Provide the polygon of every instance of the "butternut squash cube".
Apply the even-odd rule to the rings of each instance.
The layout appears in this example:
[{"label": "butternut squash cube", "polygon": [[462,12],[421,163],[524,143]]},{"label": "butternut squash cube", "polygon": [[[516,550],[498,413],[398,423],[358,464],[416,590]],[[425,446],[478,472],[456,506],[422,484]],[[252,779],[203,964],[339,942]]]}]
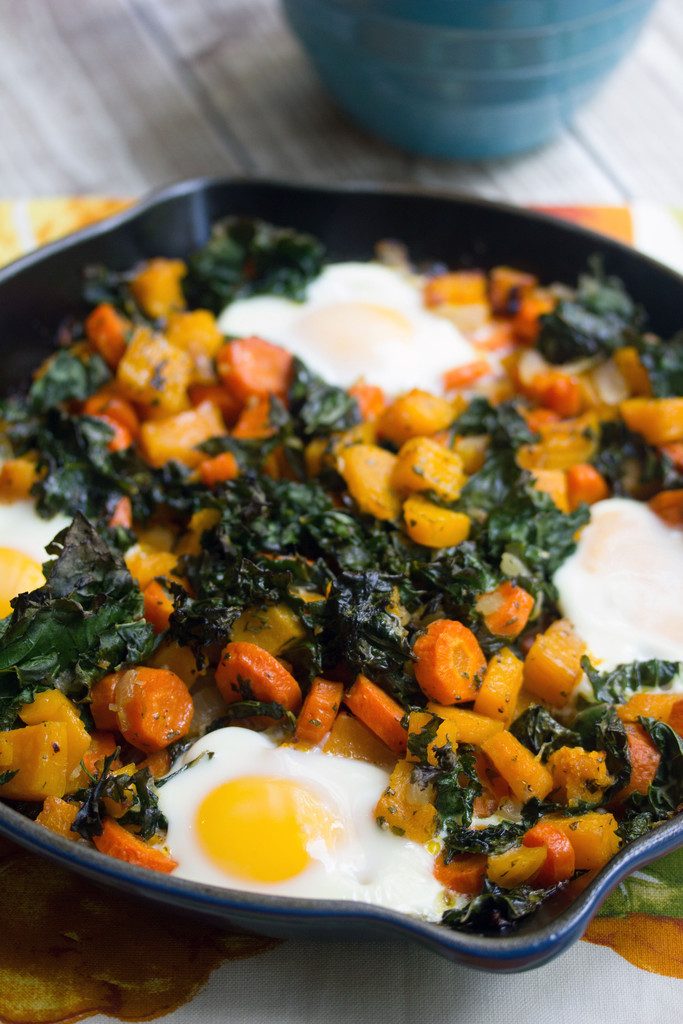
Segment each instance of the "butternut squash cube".
[{"label": "butternut squash cube", "polygon": [[557,507],[566,515],[569,511],[569,501],[566,471],[558,469],[531,469],[534,480],[534,486],[536,490],[549,495]]},{"label": "butternut squash cube", "polygon": [[79,809],[79,804],[68,802],[59,797],[49,796],[45,800],[42,809],[36,818],[36,822],[67,839],[74,841],[78,841],[80,837],[76,832],[70,831]]},{"label": "butternut squash cube", "polygon": [[183,261],[175,259],[156,258],[147,262],[131,281],[131,290],[138,304],[146,315],[153,319],[168,317],[171,312],[185,309],[185,300],[181,284],[182,279],[187,275],[187,267]]},{"label": "butternut squash cube", "polygon": [[630,723],[636,723],[640,717],[653,717],[668,724],[674,705],[682,700],[681,693],[654,693],[642,692],[634,694],[624,705],[617,708],[617,713],[623,722]]},{"label": "butternut squash cube", "polygon": [[392,768],[396,762],[396,757],[383,742],[358,719],[342,710],[336,718],[322,752],[329,754],[370,763],[385,768]]},{"label": "butternut squash cube", "polygon": [[165,331],[165,335],[170,344],[183,350],[190,356],[193,364],[193,370],[191,379],[193,384],[210,384],[215,382],[216,376],[214,360],[217,353],[224,343],[225,339],[218,326],[215,316],[208,310],[199,309],[187,312],[174,312],[169,316]]},{"label": "butternut squash cube", "polygon": [[291,641],[305,637],[305,630],[299,616],[285,604],[278,604],[267,607],[257,607],[248,609],[240,615],[233,625],[230,636],[231,641],[243,641],[256,644],[276,657]]},{"label": "butternut squash cube", "polygon": [[378,421],[378,430],[379,436],[400,448],[405,442],[414,437],[430,435],[447,428],[457,416],[455,405],[444,398],[419,389],[415,389],[394,400],[381,415]]},{"label": "butternut squash cube", "polygon": [[37,470],[35,462],[25,457],[6,460],[0,469],[0,502],[11,502],[29,497],[33,486],[38,478]]},{"label": "butternut squash cube", "polygon": [[491,882],[504,888],[513,888],[523,884],[533,877],[541,868],[547,857],[547,847],[543,846],[533,847],[520,846],[496,855],[489,855],[487,865],[487,876]]},{"label": "butternut squash cube", "polygon": [[226,435],[226,429],[219,408],[209,401],[205,401],[196,407],[159,420],[149,420],[141,426],[141,443],[145,456],[152,466],[160,467],[173,459],[191,468],[196,467],[207,456],[198,450],[198,446],[211,438]]},{"label": "butternut squash cube", "polygon": [[553,789],[553,776],[540,761],[508,731],[502,731],[491,737],[482,744],[482,749],[503,779],[507,782],[515,797],[523,803],[534,797],[543,800]]},{"label": "butternut squash cube", "polygon": [[46,722],[0,733],[0,772],[16,771],[16,775],[0,787],[0,797],[7,799],[42,801],[49,796],[63,797],[67,787],[68,752],[67,725],[63,722]]},{"label": "butternut squash cube", "polygon": [[28,726],[51,722],[63,723],[66,728],[67,782],[67,793],[78,787],[82,759],[90,745],[91,739],[75,705],[59,689],[41,691],[31,703],[23,706],[19,713],[20,719]]},{"label": "butternut squash cube", "polygon": [[611,813],[598,811],[570,817],[549,816],[540,820],[550,823],[567,837],[575,853],[575,866],[577,870],[594,870],[603,868],[618,851],[621,842],[617,834],[618,823]]},{"label": "butternut squash cube", "polygon": [[381,826],[399,835],[423,844],[433,838],[436,820],[436,812],[431,800],[431,786],[424,789],[412,782],[413,765],[402,759],[396,765],[390,776],[389,785],[378,801],[375,810],[375,817]]},{"label": "butternut squash cube", "polygon": [[480,688],[475,699],[474,708],[475,712],[508,726],[514,717],[518,698],[523,682],[524,664],[509,648],[504,647],[493,655],[489,663]]},{"label": "butternut squash cube", "polygon": [[553,776],[554,788],[561,791],[568,806],[572,807],[583,802],[599,802],[602,794],[614,781],[607,771],[605,753],[601,751],[587,751],[580,747],[572,747],[564,746],[553,752],[548,760],[547,765]]},{"label": "butternut squash cube", "polygon": [[406,531],[411,539],[421,545],[435,549],[454,546],[467,539],[471,526],[471,520],[466,514],[441,507],[422,497],[416,495],[407,499],[403,506],[403,511]]},{"label": "butternut squash cube", "polygon": [[393,475],[393,485],[398,490],[406,493],[429,491],[446,501],[455,501],[459,496],[465,481],[462,458],[429,437],[417,437],[409,440],[401,447]]},{"label": "butternut squash cube", "polygon": [[345,481],[350,493],[362,512],[372,515],[381,520],[392,520],[398,517],[400,510],[400,499],[392,484],[393,475],[396,463],[396,456],[376,445],[360,443],[344,448],[338,456],[338,470]]},{"label": "butternut squash cube", "polygon": [[683,440],[683,397],[661,398],[638,398],[629,398],[620,404],[620,412],[629,429],[642,435],[652,445],[662,445]]},{"label": "butternut squash cube", "polygon": [[524,663],[524,685],[533,695],[555,707],[562,707],[567,704],[582,675],[581,660],[587,647],[574,632],[570,623],[565,618],[554,622],[544,633],[537,636],[531,647]]},{"label": "butternut squash cube", "polygon": [[117,368],[116,379],[119,390],[126,398],[149,407],[151,414],[162,416],[176,414],[190,405],[186,389],[192,381],[193,361],[188,353],[173,345],[164,337],[145,328],[139,328],[134,334]]},{"label": "butternut squash cube", "polygon": [[648,374],[640,359],[637,349],[632,346],[626,346],[615,351],[613,358],[630,391],[632,396],[651,396],[651,387]]},{"label": "butternut squash cube", "polygon": [[437,734],[437,739],[441,736],[441,746],[445,738],[454,746],[459,742],[467,743],[480,746],[489,738],[502,730],[502,724],[474,711],[458,707],[445,706],[432,702],[428,702],[427,711],[443,720],[443,725]]}]

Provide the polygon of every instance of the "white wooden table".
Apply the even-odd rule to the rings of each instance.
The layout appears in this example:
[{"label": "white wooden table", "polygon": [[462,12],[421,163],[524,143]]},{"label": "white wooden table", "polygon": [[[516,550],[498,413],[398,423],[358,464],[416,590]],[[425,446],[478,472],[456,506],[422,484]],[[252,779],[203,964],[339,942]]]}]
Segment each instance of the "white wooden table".
[{"label": "white wooden table", "polygon": [[483,164],[434,161],[410,157],[368,137],[339,114],[318,83],[298,45],[284,24],[276,0],[0,0],[0,197],[80,193],[134,195],[171,180],[193,175],[242,173],[315,181],[359,179],[427,183],[525,203],[620,203],[637,197],[683,205],[683,0],[661,0],[636,49],[570,131],[548,148],[518,159]]}]

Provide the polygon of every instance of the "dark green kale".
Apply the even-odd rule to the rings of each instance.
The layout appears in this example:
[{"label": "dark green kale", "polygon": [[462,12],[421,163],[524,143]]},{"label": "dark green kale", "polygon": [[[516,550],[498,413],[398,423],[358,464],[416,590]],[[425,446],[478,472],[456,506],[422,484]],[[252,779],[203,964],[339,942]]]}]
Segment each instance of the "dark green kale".
[{"label": "dark green kale", "polygon": [[289,411],[294,423],[294,434],[307,440],[315,436],[326,436],[336,431],[343,431],[360,422],[360,414],[356,400],[343,389],[328,384],[315,374],[299,359],[295,358],[293,362],[292,378],[289,389],[288,398]]},{"label": "dark green kale", "polygon": [[603,673],[594,668],[588,658],[584,657],[580,663],[592,686],[596,701],[617,704],[625,703],[637,691],[650,688],[666,689],[680,673],[683,667],[680,662],[672,662],[653,659],[648,661],[620,664],[610,671]]},{"label": "dark green kale", "polygon": [[559,722],[544,708],[539,705],[535,705],[530,707],[517,718],[510,727],[510,732],[525,746],[545,762],[552,752],[563,746],[580,746],[580,737],[575,731],[566,727]]},{"label": "dark green kale", "polygon": [[600,794],[600,802],[604,803],[628,783],[631,772],[631,764],[627,734],[624,725],[611,704],[599,703],[588,707],[576,716],[573,725],[579,737],[579,743],[585,750],[605,752],[605,767],[614,781],[607,791]]},{"label": "dark green kale", "polygon": [[0,786],[4,785],[10,781],[18,773],[18,769],[16,770],[9,770],[0,772]]},{"label": "dark green kale", "polygon": [[[437,829],[447,834],[450,828],[468,828],[472,823],[474,801],[483,791],[477,772],[474,746],[464,743],[458,745],[457,752],[448,744],[434,748],[435,766],[424,761],[414,767],[412,775],[413,781],[423,788],[432,786],[434,795],[432,801],[437,813]],[[430,731],[429,722],[426,728]]]},{"label": "dark green kale", "polygon": [[61,350],[46,365],[42,373],[33,381],[25,400],[31,414],[39,415],[58,405],[73,400],[84,401],[112,378],[111,374],[106,364],[98,354],[92,354],[85,357],[68,350]]},{"label": "dark green kale", "polygon": [[525,885],[510,889],[504,889],[485,879],[483,892],[471,900],[463,908],[446,911],[443,916],[442,923],[454,929],[492,934],[503,934],[511,930],[526,917],[533,913],[545,902],[563,889],[566,883],[546,889],[540,889]]},{"label": "dark green kale", "polygon": [[217,314],[234,299],[256,294],[275,294],[298,300],[303,299],[307,284],[320,273],[323,264],[324,250],[320,242],[312,236],[252,219],[231,217],[214,224],[209,241],[189,258],[189,272],[183,284],[190,307],[208,308]]},{"label": "dark green kale", "polygon": [[623,284],[618,278],[605,276],[599,261],[594,260],[590,268],[591,272],[580,276],[575,294],[572,298],[562,298],[552,312],[542,316],[537,348],[549,363],[561,364],[587,358],[608,356],[617,349],[636,340],[643,318],[642,313],[625,291]]},{"label": "dark green kale", "polygon": [[642,717],[638,720],[661,755],[659,766],[646,794],[632,793],[621,808],[618,833],[623,842],[630,842],[649,831],[653,826],[677,812],[683,803],[683,739],[667,724],[656,719]]},{"label": "dark green kale", "polygon": [[475,543],[471,541],[466,541],[431,561],[425,561],[415,566],[413,581],[416,586],[422,590],[425,598],[429,595],[440,595],[440,604],[447,612],[449,617],[459,618],[468,616],[471,612],[472,605],[478,596],[494,589],[500,581],[500,574],[492,569]]},{"label": "dark green kale", "polygon": [[267,702],[250,699],[244,699],[231,704],[223,715],[213,723],[207,731],[211,732],[239,721],[257,716],[262,716],[277,721],[288,731],[293,731],[296,724],[296,716],[277,702]]},{"label": "dark green kale", "polygon": [[72,794],[68,799],[82,803],[70,829],[86,840],[102,834],[103,820],[107,815],[105,800],[109,799],[128,806],[124,814],[118,820],[121,825],[130,825],[141,839],[146,839],[167,828],[167,822],[159,807],[157,789],[149,768],[145,767],[133,773],[113,774],[112,765],[119,753],[118,747],[114,753],[105,758],[99,775],[91,778],[91,785]]},{"label": "dark green kale", "polygon": [[638,498],[646,498],[662,489],[673,489],[683,487],[683,475],[677,470],[669,456],[648,444],[642,436],[629,430],[622,421],[607,420],[601,423],[597,451],[592,460],[593,464],[607,480],[616,495],[625,495]]},{"label": "dark green kale", "polygon": [[528,828],[526,822],[520,822],[505,820],[493,825],[476,828],[468,828],[453,822],[448,824],[443,837],[444,845],[444,858],[446,862],[463,853],[476,853],[489,855],[504,852],[517,844]]},{"label": "dark green kale", "polygon": [[640,348],[640,360],[647,371],[653,395],[658,398],[683,396],[683,332],[679,332],[669,341],[643,339]]},{"label": "dark green kale", "polygon": [[127,663],[139,663],[152,652],[155,634],[144,618],[142,596],[121,559],[115,556],[84,517],[78,515],[72,525],[57,536],[46,550],[57,558],[45,565],[46,584],[38,590],[18,596],[13,602],[13,614],[0,624],[0,727],[7,728],[13,724],[18,708],[42,689],[57,687],[76,700],[82,700],[88,693],[89,685],[107,673]]},{"label": "dark green kale", "polygon": [[511,449],[516,450],[523,445],[533,443],[537,438],[511,401],[503,402],[497,406],[493,406],[488,399],[479,396],[472,399],[468,406],[451,427],[453,435],[489,435],[491,446],[495,449]]},{"label": "dark green kale", "polygon": [[508,449],[490,449],[483,466],[469,478],[462,491],[457,505],[458,509],[466,513],[476,522],[482,521],[486,515],[504,503],[511,491],[521,478],[527,478],[528,474],[522,472],[516,462],[514,452]]}]

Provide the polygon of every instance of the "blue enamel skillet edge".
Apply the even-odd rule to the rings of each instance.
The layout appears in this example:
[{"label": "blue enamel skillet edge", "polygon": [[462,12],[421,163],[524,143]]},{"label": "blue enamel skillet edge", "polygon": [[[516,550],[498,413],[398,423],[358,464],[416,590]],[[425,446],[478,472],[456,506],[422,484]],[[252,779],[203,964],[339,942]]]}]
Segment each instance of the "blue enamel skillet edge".
[{"label": "blue enamel skillet edge", "polygon": [[[197,179],[163,188],[127,211],[26,256],[0,272],[0,393],[17,389],[52,346],[57,325],[81,308],[82,267],[95,262],[120,270],[151,256],[184,256],[205,241],[215,219],[231,214],[244,214],[311,231],[323,240],[332,259],[371,258],[376,240],[393,237],[407,244],[413,259],[480,267],[507,264],[536,273],[543,281],[574,281],[592,254],[602,253],[607,271],[621,276],[632,296],[649,310],[652,329],[666,336],[682,326],[683,277],[661,264],[603,236],[543,215],[492,202],[432,192],[357,185],[338,187],[301,186],[269,181]],[[382,938],[400,936],[419,943],[452,960],[485,970],[509,972],[524,970],[551,960],[581,936],[604,899],[629,873],[683,845],[683,815],[666,823],[624,848],[569,906],[529,919],[517,931],[501,936],[482,936],[427,923],[388,909],[343,901],[311,900],[252,894],[197,883],[136,868],[59,837],[0,802],[0,834],[41,855],[96,882],[124,890],[175,909],[269,936]]]}]

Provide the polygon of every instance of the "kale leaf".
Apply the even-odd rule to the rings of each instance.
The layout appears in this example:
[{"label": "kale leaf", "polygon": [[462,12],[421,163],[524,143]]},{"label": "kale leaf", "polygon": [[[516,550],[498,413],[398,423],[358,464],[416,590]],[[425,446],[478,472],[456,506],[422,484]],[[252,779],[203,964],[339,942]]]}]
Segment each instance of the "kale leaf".
[{"label": "kale leaf", "polygon": [[122,561],[113,554],[84,517],[78,515],[72,525],[58,534],[47,548],[48,553],[58,557],[44,566],[47,583],[38,590],[18,596],[13,602],[13,613],[1,624],[0,667],[0,724],[6,728],[12,724],[17,710],[31,692],[56,686],[75,699],[82,699],[87,693],[90,684],[105,674],[127,663],[139,663],[152,652],[155,634],[144,618],[142,596]]},{"label": "kale leaf", "polygon": [[[458,745],[457,752],[448,744],[433,748],[436,765],[430,764],[425,760],[415,766],[412,775],[413,781],[422,788],[433,787],[433,804],[437,813],[438,829],[447,833],[448,829],[454,827],[468,828],[472,823],[474,799],[482,793],[482,787],[476,769],[475,750],[470,744],[463,743]],[[428,743],[423,745],[424,749],[419,751],[426,757]],[[429,722],[426,727],[428,735],[431,731]],[[415,746],[416,753],[419,748]]]},{"label": "kale leaf", "polygon": [[276,701],[268,702],[249,699],[244,699],[231,704],[226,711],[219,719],[212,723],[207,732],[215,731],[235,722],[255,717],[264,717],[280,722],[283,727],[289,731],[293,731],[296,724],[296,716]]},{"label": "kale leaf", "polygon": [[675,467],[670,457],[648,444],[642,436],[630,431],[622,421],[608,420],[601,423],[596,454],[592,460],[593,464],[607,480],[616,495],[624,495],[645,499],[661,489],[672,489],[683,487],[683,476]]},{"label": "kale leaf", "polygon": [[523,445],[532,443],[537,438],[510,400],[494,406],[486,398],[477,395],[450,428],[455,435],[490,435],[492,448],[515,450]]},{"label": "kale leaf", "polygon": [[668,817],[676,811],[683,802],[683,738],[668,725],[656,719],[641,717],[639,721],[661,754],[660,764],[647,794],[647,801],[658,820]]},{"label": "kale leaf", "polygon": [[345,390],[328,384],[315,374],[299,359],[295,358],[293,362],[292,378],[288,394],[290,414],[295,422],[294,430],[297,435],[309,439],[314,436],[324,436],[336,431],[343,431],[360,422],[360,414],[356,400]]},{"label": "kale leaf", "polygon": [[552,752],[563,746],[579,746],[580,738],[575,731],[566,727],[556,720],[546,709],[539,705],[535,705],[530,707],[517,718],[510,727],[510,732],[525,746],[545,762]]},{"label": "kale leaf", "polygon": [[275,294],[298,300],[303,299],[306,286],[322,270],[324,251],[321,243],[312,236],[272,225],[256,219],[230,217],[215,224],[208,242],[190,257],[184,287],[190,307],[203,307],[218,313],[230,302],[237,298],[257,294]]},{"label": "kale leaf", "polygon": [[525,885],[510,889],[502,888],[485,879],[482,893],[471,900],[461,909],[448,910],[443,914],[442,923],[454,929],[487,933],[503,934],[511,930],[523,919],[533,913],[547,900],[558,893],[566,883],[546,889],[533,888]]},{"label": "kale leaf", "polygon": [[118,749],[105,758],[100,774],[93,778],[89,786],[70,795],[68,799],[82,803],[70,829],[86,840],[102,834],[103,818],[107,816],[105,799],[127,806],[125,813],[118,820],[121,825],[131,825],[141,839],[147,839],[156,833],[167,829],[167,821],[159,807],[157,789],[149,768],[145,767],[133,773],[112,774],[112,764],[119,754]]},{"label": "kale leaf", "polygon": [[580,745],[589,751],[600,751],[605,753],[605,765],[614,782],[601,796],[601,802],[605,802],[628,782],[631,774],[631,764],[627,734],[624,725],[611,704],[599,703],[590,706],[576,716],[573,725],[579,737]]},{"label": "kale leaf", "polygon": [[444,858],[447,863],[457,855],[464,853],[494,854],[503,852],[515,845],[524,834],[528,827],[526,823],[505,820],[493,825],[476,828],[468,828],[453,822],[448,824],[443,838],[444,846]]},{"label": "kale leaf", "polygon": [[640,347],[640,359],[647,372],[653,395],[657,398],[683,396],[683,332],[680,332],[668,341],[651,341],[644,339]]},{"label": "kale leaf", "polygon": [[110,380],[111,374],[104,360],[98,354],[90,354],[86,358],[69,350],[62,350],[49,360],[41,373],[33,382],[27,396],[27,404],[32,413],[40,414],[62,403],[74,400],[83,401]]},{"label": "kale leaf", "polygon": [[653,659],[647,661],[622,664],[607,672],[602,673],[595,669],[588,658],[584,657],[580,663],[591,684],[596,701],[617,704],[625,703],[636,691],[649,688],[667,688],[680,673],[683,667],[680,662],[672,662]]}]

